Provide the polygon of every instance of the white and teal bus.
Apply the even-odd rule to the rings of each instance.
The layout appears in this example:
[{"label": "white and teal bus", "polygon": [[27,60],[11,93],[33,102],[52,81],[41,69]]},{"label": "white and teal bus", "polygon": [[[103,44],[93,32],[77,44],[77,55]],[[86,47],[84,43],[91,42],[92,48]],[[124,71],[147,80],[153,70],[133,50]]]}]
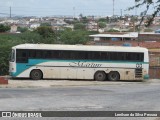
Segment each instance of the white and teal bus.
[{"label": "white and teal bus", "polygon": [[35,80],[42,79],[92,79],[100,81],[107,80],[141,80],[146,79],[150,76],[148,74],[149,64],[148,51],[146,48],[138,47],[134,47],[112,46],[97,46],[75,45],[64,45],[42,44],[23,44],[12,47],[12,51],[10,61],[9,68],[10,76],[18,78],[30,78]]}]

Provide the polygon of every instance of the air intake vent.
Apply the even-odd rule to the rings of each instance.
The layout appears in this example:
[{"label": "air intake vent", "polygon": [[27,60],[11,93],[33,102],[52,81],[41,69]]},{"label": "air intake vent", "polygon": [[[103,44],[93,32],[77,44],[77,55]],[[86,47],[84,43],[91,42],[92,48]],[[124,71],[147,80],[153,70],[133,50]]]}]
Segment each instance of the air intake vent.
[{"label": "air intake vent", "polygon": [[142,78],[142,69],[135,69],[135,78]]}]

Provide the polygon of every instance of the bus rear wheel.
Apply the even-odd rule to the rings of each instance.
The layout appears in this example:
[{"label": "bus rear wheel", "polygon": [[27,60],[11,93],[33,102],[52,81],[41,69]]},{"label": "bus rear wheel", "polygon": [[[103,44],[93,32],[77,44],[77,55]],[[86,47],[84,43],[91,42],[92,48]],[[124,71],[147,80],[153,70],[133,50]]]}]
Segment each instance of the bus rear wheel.
[{"label": "bus rear wheel", "polygon": [[102,71],[97,71],[94,76],[94,79],[98,81],[102,81],[106,80],[106,73]]},{"label": "bus rear wheel", "polygon": [[34,70],[32,70],[30,74],[31,79],[35,80],[39,80],[42,79],[42,72],[40,70],[36,69]]},{"label": "bus rear wheel", "polygon": [[120,77],[119,73],[115,71],[111,71],[108,75],[108,79],[111,81],[116,81],[120,79]]}]

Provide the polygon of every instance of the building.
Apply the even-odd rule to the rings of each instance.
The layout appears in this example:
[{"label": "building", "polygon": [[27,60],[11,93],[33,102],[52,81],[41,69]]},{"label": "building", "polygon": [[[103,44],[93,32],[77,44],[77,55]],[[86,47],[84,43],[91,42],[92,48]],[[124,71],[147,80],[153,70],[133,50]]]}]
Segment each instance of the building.
[{"label": "building", "polygon": [[34,24],[30,24],[30,28],[32,29],[36,29],[36,28],[40,27],[40,23],[32,23]]},{"label": "building", "polygon": [[138,36],[138,37],[141,41],[145,41],[150,42],[148,41],[153,42],[160,42],[160,33],[159,35],[160,31],[159,29],[159,33],[140,33]]},{"label": "building", "polygon": [[111,33],[101,34],[91,35],[89,36],[91,41],[92,41],[91,44],[98,45],[111,45],[120,46],[124,45],[137,46],[145,47],[150,49],[151,48],[160,48],[160,34],[154,33],[141,33],[139,34],[135,32],[131,32],[133,33]]},{"label": "building", "polygon": [[11,27],[10,32],[12,33],[16,33],[17,31],[17,25],[13,24]]},{"label": "building", "polygon": [[[138,37],[138,33],[134,32],[135,33],[113,33],[99,34],[91,35],[89,36],[92,41],[94,41],[95,45],[120,45],[116,43],[122,42],[135,41]],[[115,43],[117,44],[114,44]]]}]

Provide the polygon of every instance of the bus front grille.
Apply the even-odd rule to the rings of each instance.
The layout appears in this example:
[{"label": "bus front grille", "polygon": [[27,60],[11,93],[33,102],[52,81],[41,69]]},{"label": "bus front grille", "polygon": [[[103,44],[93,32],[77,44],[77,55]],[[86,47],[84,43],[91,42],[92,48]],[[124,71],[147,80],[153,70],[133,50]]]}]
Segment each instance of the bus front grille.
[{"label": "bus front grille", "polygon": [[135,78],[142,78],[142,69],[135,69]]}]

